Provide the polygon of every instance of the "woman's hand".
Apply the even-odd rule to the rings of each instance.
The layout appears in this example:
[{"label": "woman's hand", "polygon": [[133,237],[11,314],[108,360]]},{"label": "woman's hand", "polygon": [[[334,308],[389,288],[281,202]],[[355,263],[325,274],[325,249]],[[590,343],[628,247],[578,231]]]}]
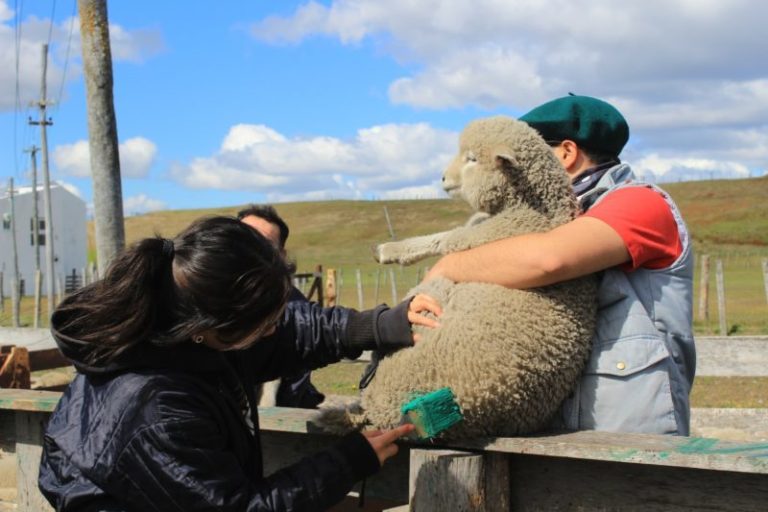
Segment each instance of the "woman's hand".
[{"label": "woman's hand", "polygon": [[395,441],[413,431],[416,427],[412,424],[405,424],[390,430],[382,430],[364,431],[360,433],[367,439],[378,458],[381,465],[388,459],[396,454],[399,448],[395,443]]},{"label": "woman's hand", "polygon": [[[408,315],[409,322],[413,325],[419,325],[430,328],[434,328],[439,326],[439,322],[434,318],[424,315],[424,313],[430,313],[437,317],[442,316],[442,309],[437,300],[430,296],[425,294],[416,294],[409,304]],[[413,336],[414,342],[418,342],[422,336],[414,332]]]}]

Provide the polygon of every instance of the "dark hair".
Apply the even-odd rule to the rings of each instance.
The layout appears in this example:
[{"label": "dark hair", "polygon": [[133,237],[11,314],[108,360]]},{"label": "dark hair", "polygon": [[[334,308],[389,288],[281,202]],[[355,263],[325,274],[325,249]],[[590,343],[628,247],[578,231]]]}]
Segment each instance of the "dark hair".
[{"label": "dark hair", "polygon": [[[608,152],[586,148],[579,145],[579,148],[594,165],[599,165],[610,162],[622,163],[618,156]],[[558,147],[563,141],[561,140],[544,140],[551,147]]]},{"label": "dark hair", "polygon": [[607,152],[598,150],[594,150],[587,148],[583,148],[579,147],[586,155],[591,161],[595,165],[600,165],[605,163],[612,162],[620,163],[620,160],[618,156]]},{"label": "dark hair", "polygon": [[212,329],[218,342],[232,344],[251,334],[255,338],[272,327],[282,313],[291,287],[290,279],[293,269],[265,237],[233,217],[211,217],[198,220],[170,241],[158,237],[141,240],[120,254],[109,267],[104,278],[76,292],[60,305],[54,314],[60,321],[56,327],[61,333],[92,345],[89,363],[107,362],[126,350],[141,343],[148,342],[158,345],[171,345],[189,341],[193,336]]},{"label": "dark hair", "polygon": [[241,210],[237,213],[237,218],[242,221],[245,217],[252,216],[258,217],[274,225],[278,226],[280,234],[280,244],[281,248],[284,248],[289,234],[289,228],[287,224],[279,215],[273,206],[269,205],[257,205],[253,204]]}]

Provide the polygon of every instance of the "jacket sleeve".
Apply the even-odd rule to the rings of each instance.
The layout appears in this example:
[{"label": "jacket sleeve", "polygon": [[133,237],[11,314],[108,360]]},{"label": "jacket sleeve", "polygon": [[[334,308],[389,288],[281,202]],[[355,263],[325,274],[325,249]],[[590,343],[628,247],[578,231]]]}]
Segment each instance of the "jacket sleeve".
[{"label": "jacket sleeve", "polygon": [[160,512],[217,510],[222,512],[267,511],[313,512],[326,509],[343,499],[355,482],[378,471],[379,463],[375,453],[360,433],[349,434],[333,447],[308,457],[267,477],[248,474],[234,453],[227,451],[227,441],[214,422],[203,419],[187,419],[151,425],[137,432],[119,456],[112,472],[105,480],[105,490],[120,500],[131,504],[131,509]]},{"label": "jacket sleeve", "polygon": [[375,350],[382,349],[390,351],[413,345],[410,325],[407,316],[410,297],[393,308],[383,305],[362,312],[342,307],[321,308],[318,304],[306,301],[289,301],[281,323],[273,334],[247,350],[250,367],[262,382],[303,370],[317,368],[336,362],[343,358],[357,359],[364,350]]}]

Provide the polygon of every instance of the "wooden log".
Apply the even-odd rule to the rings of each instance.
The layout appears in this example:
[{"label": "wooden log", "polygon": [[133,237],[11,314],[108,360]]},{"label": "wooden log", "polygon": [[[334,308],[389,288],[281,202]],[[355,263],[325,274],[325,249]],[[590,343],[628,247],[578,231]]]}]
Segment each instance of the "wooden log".
[{"label": "wooden log", "polygon": [[30,389],[30,363],[28,351],[25,347],[5,346],[7,347],[0,347],[0,388]]},{"label": "wooden log", "polygon": [[510,488],[508,464],[507,460],[502,454],[484,453],[476,453],[439,449],[416,449],[411,449],[409,479],[409,502],[411,511],[418,512],[457,510],[471,512],[493,512],[509,510],[510,502],[509,492]]},{"label": "wooden log", "polygon": [[331,307],[336,305],[337,292],[336,285],[336,270],[331,268],[327,268],[326,273],[325,294],[324,301],[326,307]]}]

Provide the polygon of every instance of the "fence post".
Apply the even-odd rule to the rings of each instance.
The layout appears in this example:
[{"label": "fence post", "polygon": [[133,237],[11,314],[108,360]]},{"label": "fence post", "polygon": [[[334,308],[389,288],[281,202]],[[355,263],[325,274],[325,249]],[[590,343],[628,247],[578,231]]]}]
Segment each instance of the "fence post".
[{"label": "fence post", "polygon": [[16,328],[20,327],[20,283],[18,277],[14,277],[11,281],[12,317],[12,326]]},{"label": "fence post", "polygon": [[358,310],[362,311],[364,309],[363,298],[363,291],[361,273],[361,269],[356,269],[356,282],[357,286],[358,304]]},{"label": "fence post", "polygon": [[502,510],[510,510],[510,476],[509,463],[504,454],[492,453],[477,453],[438,449],[422,449],[412,448],[410,454],[409,487],[409,506],[411,511],[418,512],[441,510],[460,510],[476,512],[492,512]]},{"label": "fence post", "polygon": [[766,297],[766,301],[768,304],[768,259],[763,259],[762,262],[762,266],[764,282],[764,285]]},{"label": "fence post", "polygon": [[4,286],[3,273],[4,272],[0,271],[0,312],[4,312],[5,311],[4,306],[4,299],[5,301],[4,292]]},{"label": "fence post", "polygon": [[391,287],[392,299],[392,306],[396,305],[399,301],[398,302],[398,297],[396,284],[396,280],[394,270],[390,267],[389,271]]},{"label": "fence post", "polygon": [[39,328],[40,324],[41,304],[42,282],[42,274],[39,269],[35,271],[34,305],[33,320],[34,328]]},{"label": "fence post", "polygon": [[727,336],[727,328],[725,304],[725,296],[722,259],[718,259],[716,265],[716,279],[718,303],[719,331],[721,336]]},{"label": "fence post", "polygon": [[381,269],[377,268],[375,281],[374,296],[374,305],[378,305],[379,303],[380,276],[381,278],[380,270]]},{"label": "fence post", "polygon": [[325,296],[324,303],[325,301],[325,307],[331,307],[336,305],[336,273],[335,269],[329,268],[326,271]]},{"label": "fence post", "polygon": [[701,270],[699,292],[699,319],[707,323],[709,319],[708,302],[709,280],[709,255],[701,255]]}]

